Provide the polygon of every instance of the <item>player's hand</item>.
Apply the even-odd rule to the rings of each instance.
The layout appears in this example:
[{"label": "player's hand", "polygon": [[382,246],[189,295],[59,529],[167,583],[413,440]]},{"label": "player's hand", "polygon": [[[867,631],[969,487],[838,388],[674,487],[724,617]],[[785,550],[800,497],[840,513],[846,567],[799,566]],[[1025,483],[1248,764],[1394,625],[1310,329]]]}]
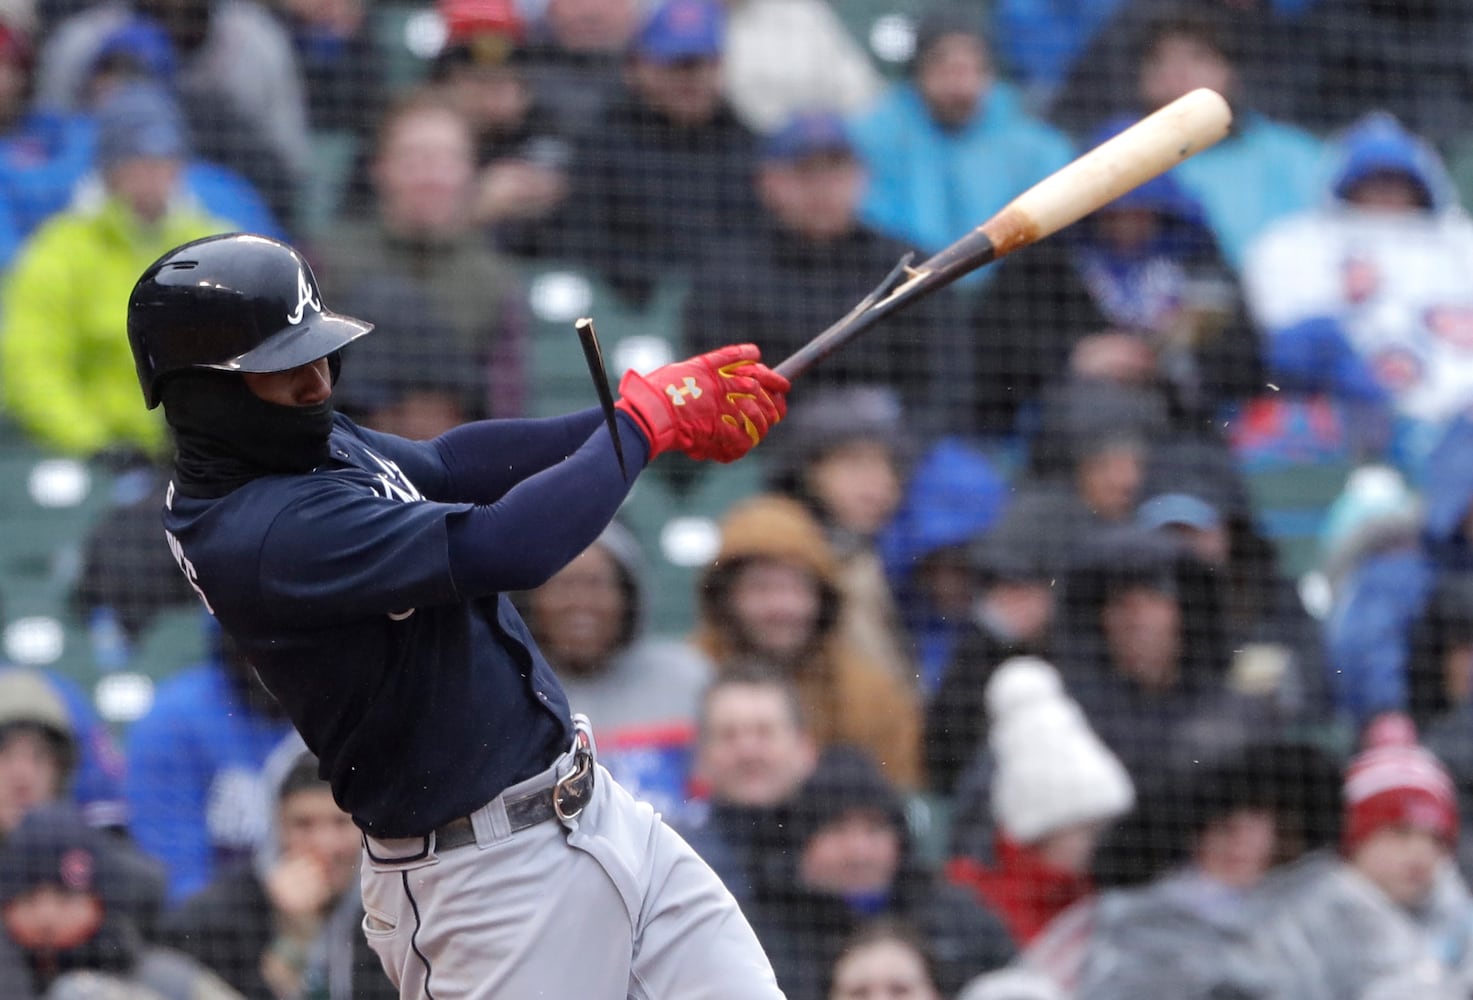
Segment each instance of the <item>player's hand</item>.
[{"label": "player's hand", "polygon": [[619,384],[621,398],[615,406],[631,415],[644,431],[651,445],[650,458],[673,449],[699,460],[734,461],[749,452],[786,413],[785,393],[790,390],[789,380],[760,363],[760,353],[754,344],[732,345],[657,369],[644,376],[629,370]]}]

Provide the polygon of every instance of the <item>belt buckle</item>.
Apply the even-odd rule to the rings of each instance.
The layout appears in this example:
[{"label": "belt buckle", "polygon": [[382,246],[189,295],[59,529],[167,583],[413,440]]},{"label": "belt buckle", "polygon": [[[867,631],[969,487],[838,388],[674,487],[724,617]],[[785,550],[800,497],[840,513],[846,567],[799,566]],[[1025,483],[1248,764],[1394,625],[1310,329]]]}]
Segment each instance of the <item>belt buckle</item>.
[{"label": "belt buckle", "polygon": [[571,716],[575,731],[570,752],[574,755],[574,767],[566,774],[558,779],[553,788],[553,803],[554,813],[560,821],[565,823],[577,818],[582,813],[586,802],[580,802],[575,809],[565,810],[563,797],[573,795],[573,786],[587,777],[591,778],[593,766],[596,760],[596,750],[590,722],[585,715],[578,713]]}]

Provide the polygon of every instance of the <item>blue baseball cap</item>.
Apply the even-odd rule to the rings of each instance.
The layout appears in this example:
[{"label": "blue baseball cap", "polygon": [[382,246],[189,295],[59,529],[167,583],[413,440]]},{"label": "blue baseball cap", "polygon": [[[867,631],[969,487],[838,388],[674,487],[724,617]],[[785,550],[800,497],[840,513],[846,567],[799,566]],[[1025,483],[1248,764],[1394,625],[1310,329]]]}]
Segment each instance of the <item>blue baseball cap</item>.
[{"label": "blue baseball cap", "polygon": [[645,23],[634,43],[634,52],[642,58],[659,63],[672,63],[689,59],[715,58],[721,55],[724,40],[725,14],[721,5],[713,0],[669,0],[656,8]]},{"label": "blue baseball cap", "polygon": [[856,152],[844,121],[838,114],[826,111],[798,113],[764,140],[761,150],[762,159],[772,161],[794,162],[818,154],[839,154],[854,156]]},{"label": "blue baseball cap", "polygon": [[1188,494],[1174,493],[1159,495],[1142,504],[1137,513],[1137,525],[1151,531],[1170,526],[1183,526],[1205,531],[1221,527],[1222,517],[1218,510],[1206,501]]}]

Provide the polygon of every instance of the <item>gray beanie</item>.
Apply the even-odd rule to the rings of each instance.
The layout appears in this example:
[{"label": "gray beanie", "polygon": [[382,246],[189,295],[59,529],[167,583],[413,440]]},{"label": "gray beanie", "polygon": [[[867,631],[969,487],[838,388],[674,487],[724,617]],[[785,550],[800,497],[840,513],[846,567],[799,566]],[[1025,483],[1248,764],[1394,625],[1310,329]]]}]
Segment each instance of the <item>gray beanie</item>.
[{"label": "gray beanie", "polygon": [[183,159],[188,153],[184,122],[178,106],[167,90],[157,84],[139,82],[128,84],[111,94],[97,111],[97,137],[96,160],[99,169],[107,170],[127,160],[139,158],[160,158]]}]

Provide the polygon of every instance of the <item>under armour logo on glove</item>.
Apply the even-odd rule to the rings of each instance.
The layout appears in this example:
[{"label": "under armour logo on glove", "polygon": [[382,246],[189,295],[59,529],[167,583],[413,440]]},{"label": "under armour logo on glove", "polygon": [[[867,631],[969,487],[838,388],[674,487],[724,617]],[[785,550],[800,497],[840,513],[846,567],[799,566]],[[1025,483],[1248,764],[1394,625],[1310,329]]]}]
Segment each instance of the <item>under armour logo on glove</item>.
[{"label": "under armour logo on glove", "polygon": [[695,377],[686,376],[683,380],[684,384],[682,388],[672,384],[666,387],[665,391],[675,406],[685,406],[685,397],[688,396],[693,399],[699,399],[703,394]]},{"label": "under armour logo on glove", "polygon": [[635,419],[650,442],[650,458],[668,450],[678,450],[697,460],[734,461],[755,446],[786,413],[785,395],[791,386],[788,380],[760,363],[760,353],[754,344],[728,346],[657,370],[646,377],[629,370],[620,383],[621,400],[615,405]]}]

